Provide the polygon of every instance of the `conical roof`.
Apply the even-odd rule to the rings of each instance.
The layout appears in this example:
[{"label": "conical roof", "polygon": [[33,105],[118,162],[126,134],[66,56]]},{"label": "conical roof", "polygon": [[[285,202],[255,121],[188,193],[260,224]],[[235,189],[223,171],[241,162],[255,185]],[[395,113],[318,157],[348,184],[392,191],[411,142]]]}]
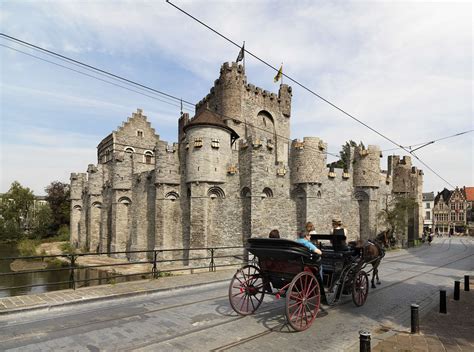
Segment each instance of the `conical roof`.
[{"label": "conical roof", "polygon": [[192,127],[199,126],[214,126],[222,128],[228,130],[231,134],[232,140],[239,138],[239,135],[231,128],[225,124],[222,120],[219,115],[207,109],[204,109],[199,112],[188,124],[183,127],[183,131],[186,132],[186,130]]}]

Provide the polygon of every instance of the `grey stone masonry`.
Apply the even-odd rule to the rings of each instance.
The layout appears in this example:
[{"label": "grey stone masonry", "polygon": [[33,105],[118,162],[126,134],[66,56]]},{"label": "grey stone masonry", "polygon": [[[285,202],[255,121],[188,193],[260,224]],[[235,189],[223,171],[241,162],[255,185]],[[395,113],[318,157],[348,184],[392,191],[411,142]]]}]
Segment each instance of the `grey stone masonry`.
[{"label": "grey stone masonry", "polygon": [[[380,219],[379,214],[396,195],[416,198],[421,208],[423,173],[412,165],[409,157],[389,156],[387,171],[380,168],[381,150],[376,146],[351,148],[350,163],[348,170],[326,167],[328,144],[317,137],[305,137],[301,140],[290,141],[290,129],[292,90],[288,85],[281,84],[277,93],[266,91],[247,82],[244,67],[235,63],[224,63],[210,92],[197,104],[194,118],[182,113],[177,122],[178,141],[173,143],[161,140],[140,109],[98,144],[97,165],[89,165],[86,173],[71,173],[71,243],[93,251],[117,251],[241,245],[250,237],[266,237],[271,229],[279,229],[282,237],[294,239],[307,221],[313,221],[318,233],[329,233],[333,217],[341,218],[351,240],[373,238],[388,227]],[[408,240],[417,238],[422,232],[422,210],[416,209],[409,217],[407,226]],[[145,259],[145,255],[133,255],[127,257],[132,260]]]}]

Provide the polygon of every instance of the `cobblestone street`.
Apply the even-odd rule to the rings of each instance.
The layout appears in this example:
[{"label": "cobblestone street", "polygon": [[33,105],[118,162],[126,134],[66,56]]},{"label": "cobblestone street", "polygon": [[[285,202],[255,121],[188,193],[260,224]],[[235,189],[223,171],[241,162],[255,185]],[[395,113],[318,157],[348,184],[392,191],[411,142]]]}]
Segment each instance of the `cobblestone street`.
[{"label": "cobblestone street", "polygon": [[[389,252],[383,261],[380,270],[381,285],[370,291],[366,306],[356,308],[348,296],[335,307],[325,307],[311,328],[301,333],[293,333],[286,324],[284,313],[284,300],[267,297],[255,315],[242,317],[233,312],[228,303],[227,290],[232,271],[162,278],[157,280],[98,287],[65,292],[47,293],[42,304],[36,304],[36,309],[29,311],[25,297],[13,308],[4,308],[0,318],[0,349],[8,351],[113,351],[117,350],[166,351],[252,351],[257,350],[268,351],[278,349],[288,351],[318,350],[331,351],[358,351],[358,330],[366,329],[372,332],[372,346],[374,351],[409,350],[431,351],[444,350],[459,350],[472,347],[473,339],[466,334],[473,320],[461,319],[466,302],[472,302],[472,295],[462,292],[460,302],[448,302],[448,315],[441,317],[436,311],[439,300],[439,288],[447,289],[450,296],[454,280],[469,274],[473,277],[473,262],[474,248],[472,238],[444,238],[435,240],[432,246]],[[420,305],[421,334],[415,337],[408,334],[411,302]],[[94,298],[89,303],[69,305],[70,302],[85,301]],[[16,309],[28,309],[15,313]]]}]

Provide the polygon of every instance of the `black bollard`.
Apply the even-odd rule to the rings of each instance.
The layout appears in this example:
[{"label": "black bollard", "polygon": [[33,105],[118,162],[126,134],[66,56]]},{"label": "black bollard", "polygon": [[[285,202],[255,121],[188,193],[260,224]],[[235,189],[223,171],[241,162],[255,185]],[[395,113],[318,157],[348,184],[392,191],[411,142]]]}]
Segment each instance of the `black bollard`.
[{"label": "black bollard", "polygon": [[447,314],[446,295],[446,291],[444,290],[440,290],[440,304],[439,313]]},{"label": "black bollard", "polygon": [[360,332],[359,330],[360,337],[359,335],[360,343],[360,352],[370,352],[371,350],[371,333],[363,330],[361,330]]},{"label": "black bollard", "polygon": [[469,275],[465,275],[464,278],[464,291],[470,291],[470,279]]},{"label": "black bollard", "polygon": [[411,304],[411,333],[414,334],[418,334],[419,332],[419,305],[417,304]]},{"label": "black bollard", "polygon": [[460,281],[457,280],[453,283],[455,283],[454,288],[454,300],[458,301],[460,298]]}]

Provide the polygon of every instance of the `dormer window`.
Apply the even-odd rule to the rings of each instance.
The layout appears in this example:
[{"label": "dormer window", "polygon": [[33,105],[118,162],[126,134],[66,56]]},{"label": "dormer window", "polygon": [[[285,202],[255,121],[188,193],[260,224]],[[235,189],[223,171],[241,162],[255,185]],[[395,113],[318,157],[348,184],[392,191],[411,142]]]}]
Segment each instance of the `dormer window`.
[{"label": "dormer window", "polygon": [[141,130],[137,130],[137,136],[141,138],[143,138],[143,131]]}]

